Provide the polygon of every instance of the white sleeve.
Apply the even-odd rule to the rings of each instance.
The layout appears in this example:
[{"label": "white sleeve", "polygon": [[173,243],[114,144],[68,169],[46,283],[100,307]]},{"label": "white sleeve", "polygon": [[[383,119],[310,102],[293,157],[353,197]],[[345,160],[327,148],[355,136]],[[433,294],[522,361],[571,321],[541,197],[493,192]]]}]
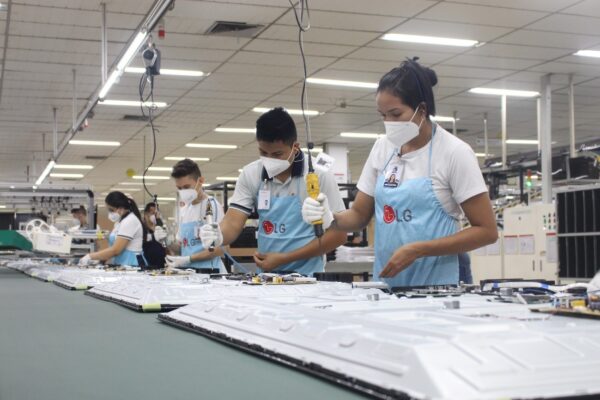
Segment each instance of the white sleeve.
[{"label": "white sleeve", "polygon": [[121,237],[130,241],[134,239],[137,236],[141,236],[142,232],[141,231],[141,223],[134,214],[129,214],[125,219],[121,221],[116,234],[119,237]]},{"label": "white sleeve", "polygon": [[[382,161],[386,156],[385,138],[380,138],[375,143],[372,148],[367,160],[364,166],[357,184],[357,189],[374,198],[376,183]],[[382,162],[388,161],[386,160]]]},{"label": "white sleeve", "polygon": [[326,195],[332,212],[336,213],[346,210],[345,206],[335,178],[331,172],[325,172],[320,174],[319,179],[320,191]]},{"label": "white sleeve", "polygon": [[465,201],[477,195],[488,191],[480,169],[478,161],[471,147],[464,142],[461,146],[457,146],[450,157],[449,174],[448,178],[453,198],[459,205]]},{"label": "white sleeve", "polygon": [[241,173],[236,183],[235,189],[229,207],[233,208],[242,212],[247,215],[251,214],[256,202],[256,197],[258,190],[255,186],[256,182],[252,182],[252,179],[247,168],[244,168]]}]

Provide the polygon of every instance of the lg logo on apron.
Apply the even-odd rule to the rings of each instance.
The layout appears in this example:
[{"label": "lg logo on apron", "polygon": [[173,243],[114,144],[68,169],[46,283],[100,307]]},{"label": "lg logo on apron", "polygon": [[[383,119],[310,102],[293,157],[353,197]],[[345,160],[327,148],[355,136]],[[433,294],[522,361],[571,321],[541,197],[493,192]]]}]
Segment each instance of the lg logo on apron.
[{"label": "lg logo on apron", "polygon": [[265,234],[270,235],[273,233],[284,233],[286,232],[286,228],[285,224],[279,224],[279,225],[268,220],[262,222],[263,232],[264,230]]},{"label": "lg logo on apron", "polygon": [[389,224],[395,221],[402,222],[410,222],[412,219],[412,212],[410,209],[406,209],[401,212],[397,210],[388,205],[384,205],[383,210],[383,219],[386,224]]}]

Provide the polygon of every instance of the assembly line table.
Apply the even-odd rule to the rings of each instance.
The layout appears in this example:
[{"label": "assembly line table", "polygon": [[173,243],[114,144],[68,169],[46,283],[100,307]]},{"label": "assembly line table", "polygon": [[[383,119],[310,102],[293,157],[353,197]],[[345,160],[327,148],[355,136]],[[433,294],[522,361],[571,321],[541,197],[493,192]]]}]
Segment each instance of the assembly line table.
[{"label": "assembly line table", "polygon": [[183,331],[160,323],[154,314],[141,314],[112,303],[97,300],[80,292],[70,291],[31,278],[19,272],[0,267],[0,400],[128,399],[160,400],[169,399],[286,399],[357,399],[362,397],[317,379],[226,346],[196,334]]}]

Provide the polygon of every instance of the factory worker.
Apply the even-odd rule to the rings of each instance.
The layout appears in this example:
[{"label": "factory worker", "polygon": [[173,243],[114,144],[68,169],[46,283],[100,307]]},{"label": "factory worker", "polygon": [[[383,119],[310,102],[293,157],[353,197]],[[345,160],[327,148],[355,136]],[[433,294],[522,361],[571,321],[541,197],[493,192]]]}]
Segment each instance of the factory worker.
[{"label": "factory worker", "polygon": [[[253,258],[260,270],[267,272],[296,272],[307,275],[323,271],[325,262],[324,254],[334,249],[347,241],[345,232],[327,230],[321,238],[316,239],[313,226],[303,221],[301,213],[302,202],[307,196],[305,177],[308,169],[307,160],[298,143],[295,122],[283,108],[274,108],[259,117],[256,124],[256,137],[260,158],[244,167],[236,183],[235,191],[223,221],[215,227],[205,225],[201,230],[202,243],[230,244],[240,235],[249,216],[256,210],[259,216],[258,239],[258,249]],[[329,172],[318,172],[322,192],[326,194],[333,212],[339,212],[345,208],[333,175]],[[333,218],[323,221],[324,229],[328,228]]]},{"label": "factory worker", "polygon": [[223,273],[227,272],[220,257],[223,255],[223,250],[216,245],[213,251],[209,251],[209,246],[203,246],[200,236],[200,229],[206,222],[207,212],[212,215],[213,222],[217,223],[223,219],[223,210],[221,204],[213,197],[206,194],[201,188],[204,181],[197,163],[189,159],[185,159],[176,163],[172,170],[171,177],[175,179],[175,184],[178,190],[179,202],[179,229],[177,235],[177,239],[180,245],[181,256],[167,256],[167,265],[171,268],[192,268],[198,270],[208,269]]},{"label": "factory worker", "polygon": [[82,206],[76,208],[71,209],[71,214],[76,225],[74,230],[83,230],[88,228],[87,213],[86,209]]},{"label": "factory worker", "polygon": [[137,256],[142,254],[142,249],[143,243],[146,233],[139,210],[135,201],[119,191],[113,191],[106,196],[105,201],[108,212],[108,218],[114,223],[114,227],[109,236],[109,247],[103,250],[91,253],[80,259],[79,265],[87,265],[93,260],[103,261],[119,265],[138,266]]},{"label": "factory worker", "polygon": [[[334,219],[333,227],[350,232],[364,228],[375,214],[375,248],[374,279],[386,281],[390,287],[457,284],[459,279],[458,254],[484,246],[497,240],[497,228],[486,186],[475,155],[469,145],[451,134],[430,119],[436,112],[432,88],[438,81],[434,71],[422,66],[415,59],[406,61],[383,76],[379,83],[376,98],[377,109],[384,121],[386,135],[376,141],[369,155],[357,185],[359,191],[351,209],[334,215],[327,205],[327,196],[321,196],[321,201],[306,199],[303,205],[303,217],[308,222],[321,218]],[[458,221],[463,212],[471,226],[459,232]]]}]

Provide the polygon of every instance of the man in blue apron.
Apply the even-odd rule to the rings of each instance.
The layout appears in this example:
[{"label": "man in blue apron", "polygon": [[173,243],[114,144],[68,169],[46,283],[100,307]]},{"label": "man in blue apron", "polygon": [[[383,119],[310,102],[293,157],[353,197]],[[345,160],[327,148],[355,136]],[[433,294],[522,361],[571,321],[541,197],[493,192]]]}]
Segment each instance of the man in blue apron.
[{"label": "man in blue apron", "polygon": [[210,270],[223,273],[227,272],[220,257],[223,255],[223,250],[217,247],[211,252],[202,243],[200,236],[201,227],[206,223],[207,212],[211,215],[215,224],[223,219],[223,212],[221,204],[213,197],[206,194],[202,189],[204,179],[201,175],[198,165],[190,159],[185,159],[178,162],[173,168],[171,175],[175,180],[175,184],[178,190],[179,222],[179,228],[177,236],[181,251],[181,256],[166,256],[166,262],[169,268],[192,268],[198,270]]},{"label": "man in blue apron", "polygon": [[[296,272],[307,275],[323,271],[325,263],[324,254],[346,242],[346,233],[337,231],[328,231],[319,239],[315,238],[313,226],[303,221],[301,211],[302,203],[307,196],[305,176],[307,172],[307,161],[297,141],[297,133],[294,121],[283,108],[275,108],[262,115],[256,122],[256,135],[260,158],[244,167],[236,184],[235,192],[223,221],[217,227],[203,226],[201,230],[202,242],[206,245],[213,242],[216,246],[230,244],[239,236],[249,216],[256,210],[259,216],[258,227],[258,250],[253,257],[260,270],[267,272]],[[333,212],[343,211],[345,207],[333,176],[330,172],[318,171],[321,192],[326,194]],[[333,218],[324,221],[323,227],[327,230]]]}]

